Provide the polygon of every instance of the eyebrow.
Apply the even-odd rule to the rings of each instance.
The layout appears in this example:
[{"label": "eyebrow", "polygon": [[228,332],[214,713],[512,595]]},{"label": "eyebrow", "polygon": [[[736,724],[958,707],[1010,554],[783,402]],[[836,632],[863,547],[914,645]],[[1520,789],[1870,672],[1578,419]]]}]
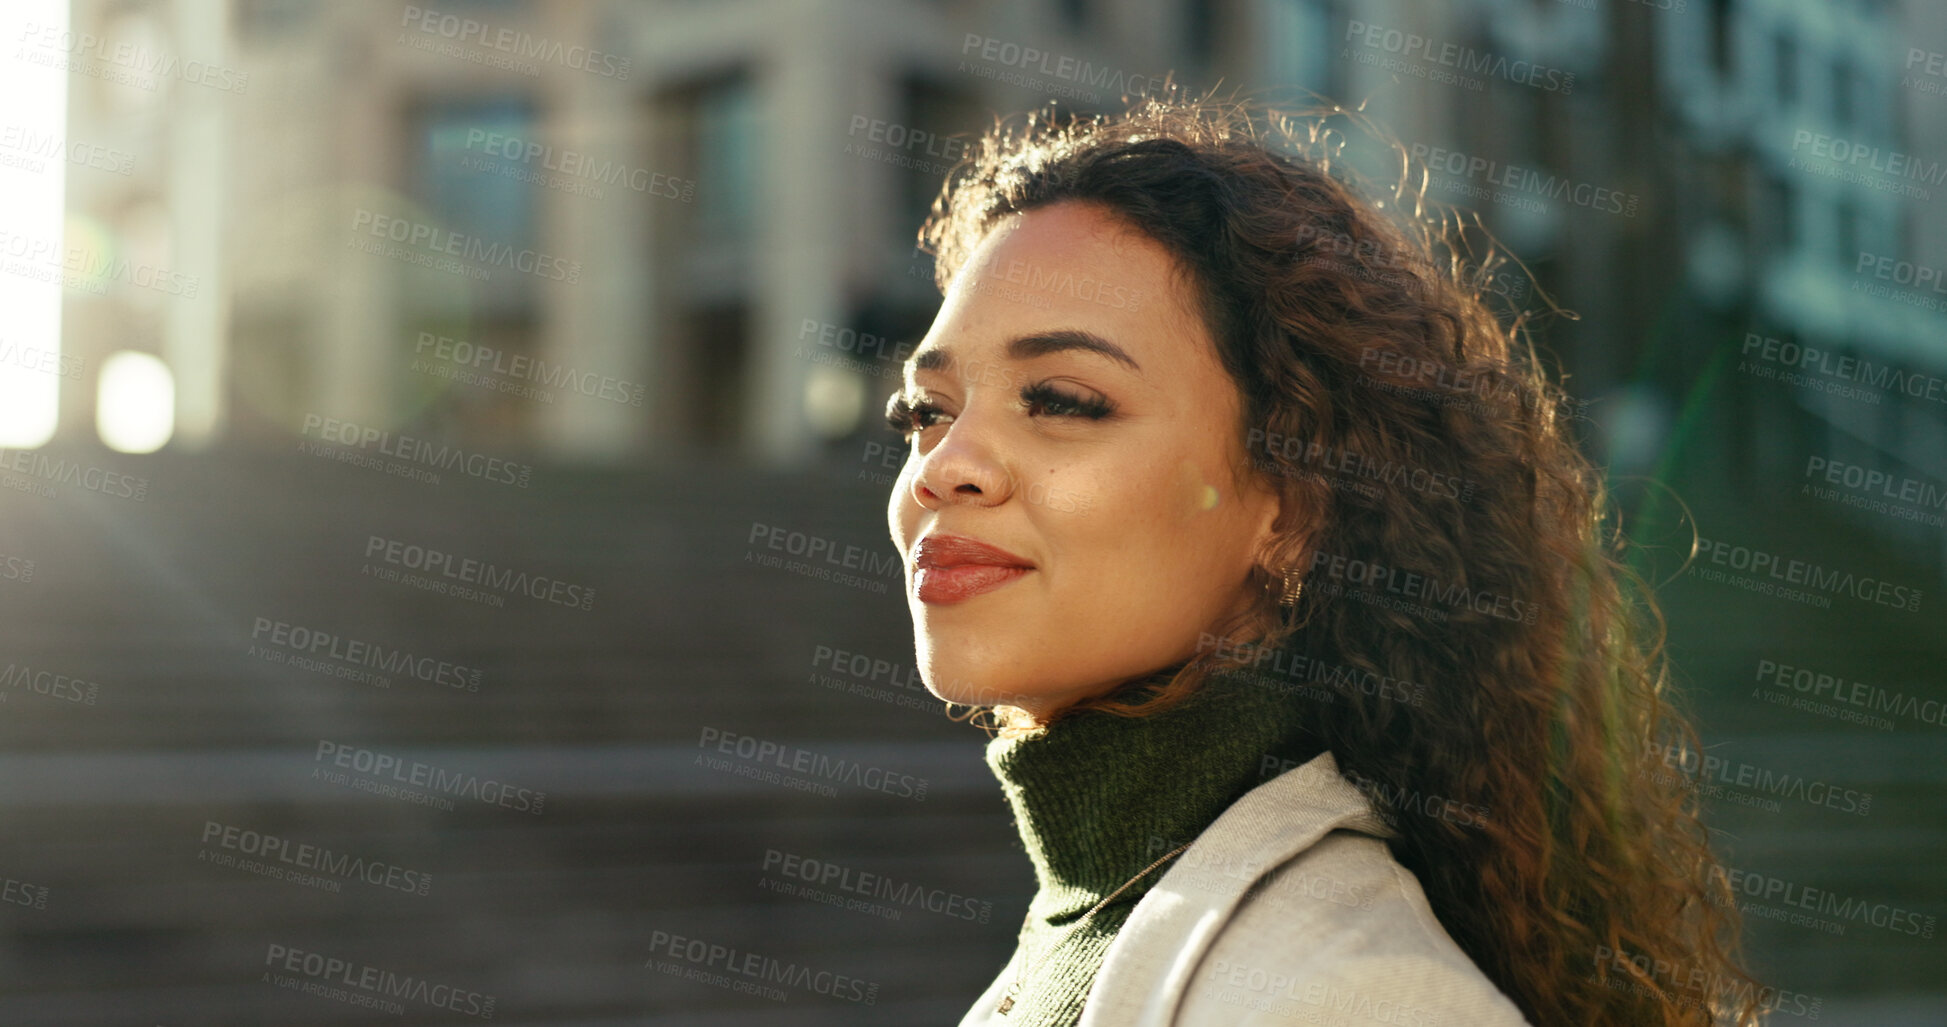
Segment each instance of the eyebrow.
[{"label": "eyebrow", "polygon": [[[1141,376],[1141,366],[1120,346],[1092,332],[1076,329],[1066,329],[1018,336],[1008,341],[1005,348],[1006,356],[1012,361],[1024,361],[1055,353],[1076,350],[1100,354],[1127,366]],[[954,362],[951,353],[938,345],[916,352],[907,362],[912,371],[930,370],[945,373],[951,371]]]}]

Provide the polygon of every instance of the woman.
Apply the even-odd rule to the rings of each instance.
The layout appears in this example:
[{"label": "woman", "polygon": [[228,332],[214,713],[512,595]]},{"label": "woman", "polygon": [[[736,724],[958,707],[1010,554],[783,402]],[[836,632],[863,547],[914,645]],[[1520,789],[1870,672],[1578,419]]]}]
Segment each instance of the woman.
[{"label": "woman", "polygon": [[1603,543],[1601,481],[1571,439],[1561,393],[1537,368],[1519,322],[1500,321],[1484,296],[1498,276],[1402,189],[1367,202],[1321,129],[1227,105],[1152,99],[1115,118],[997,125],[953,172],[923,230],[945,299],[886,414],[913,446],[888,506],[891,532],[905,559],[920,671],[936,696],[993,713],[1002,729],[985,754],[1010,802],[1039,883],[1017,949],[964,1024],[1668,1024],[1755,1021],[1761,998],[1729,955],[1736,934],[1690,792],[1652,768],[1652,747],[1695,742],[1664,696],[1658,619]]}]

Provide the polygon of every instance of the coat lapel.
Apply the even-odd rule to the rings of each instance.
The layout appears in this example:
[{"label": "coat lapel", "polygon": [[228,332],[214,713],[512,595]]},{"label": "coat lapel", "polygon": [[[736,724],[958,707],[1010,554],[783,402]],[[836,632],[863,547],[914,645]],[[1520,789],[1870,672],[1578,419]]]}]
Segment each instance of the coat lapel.
[{"label": "coat lapel", "polygon": [[1298,855],[1336,828],[1356,830],[1383,838],[1394,836],[1362,793],[1339,773],[1333,755],[1329,751],[1247,792],[1201,834],[1139,902],[1109,948],[1091,990],[1079,1027],[1168,1027],[1201,959],[1255,880]]}]

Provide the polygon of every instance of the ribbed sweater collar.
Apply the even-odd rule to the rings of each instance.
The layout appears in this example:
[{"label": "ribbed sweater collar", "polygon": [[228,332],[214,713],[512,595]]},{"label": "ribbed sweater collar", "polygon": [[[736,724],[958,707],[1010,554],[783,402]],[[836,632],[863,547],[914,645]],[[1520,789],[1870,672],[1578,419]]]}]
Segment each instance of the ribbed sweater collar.
[{"label": "ribbed sweater collar", "polygon": [[[1037,877],[1038,891],[1030,907],[1031,918],[1055,924],[1076,917],[1176,846],[1194,838],[1245,792],[1266,780],[1266,757],[1302,761],[1318,751],[1303,730],[1308,704],[1250,672],[1219,672],[1208,676],[1198,691],[1182,704],[1149,716],[1125,717],[1093,710],[1071,714],[1022,736],[991,738],[985,752],[986,763],[999,779]],[[1118,897],[1113,907],[1127,908],[1168,871],[1167,865],[1152,871]],[[1169,679],[1165,671],[1133,687],[1139,697]]]}]

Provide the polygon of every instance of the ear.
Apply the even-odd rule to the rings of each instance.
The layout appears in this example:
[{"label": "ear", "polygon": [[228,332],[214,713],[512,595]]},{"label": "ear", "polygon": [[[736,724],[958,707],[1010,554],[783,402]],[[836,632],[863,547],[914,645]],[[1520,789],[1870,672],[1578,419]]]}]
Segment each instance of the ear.
[{"label": "ear", "polygon": [[1285,493],[1273,484],[1254,479],[1247,498],[1247,506],[1254,518],[1252,542],[1254,552],[1264,553],[1279,534],[1277,526],[1286,507]]}]

